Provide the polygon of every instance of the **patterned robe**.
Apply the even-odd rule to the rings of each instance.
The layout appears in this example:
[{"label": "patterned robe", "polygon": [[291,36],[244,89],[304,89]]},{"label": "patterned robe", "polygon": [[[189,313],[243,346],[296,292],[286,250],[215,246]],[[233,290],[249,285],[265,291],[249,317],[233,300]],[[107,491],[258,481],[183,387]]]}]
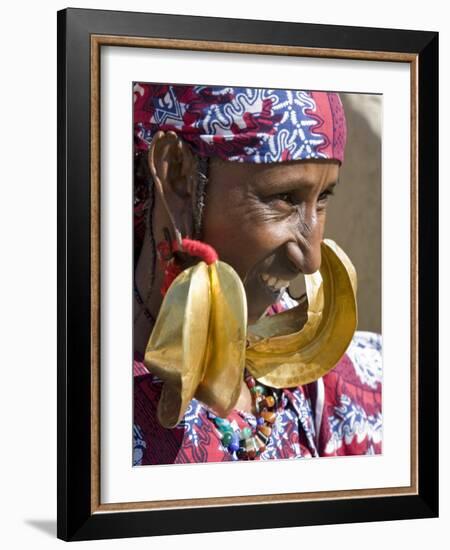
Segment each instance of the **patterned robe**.
[{"label": "patterned robe", "polygon": [[[266,450],[256,460],[322,457],[350,455],[380,454],[382,450],[382,405],[381,394],[382,380],[381,335],[361,331],[356,333],[346,353],[332,370],[315,382],[301,386],[276,390],[280,406]],[[211,410],[196,399],[191,401],[181,422],[173,429],[163,428],[158,421],[156,412],[163,381],[147,370],[142,357],[136,351],[134,359],[134,465],[215,462],[238,460],[237,456],[221,444],[221,435],[213,422],[214,415]],[[256,426],[256,417],[251,413],[234,409],[228,418],[235,429]]]}]

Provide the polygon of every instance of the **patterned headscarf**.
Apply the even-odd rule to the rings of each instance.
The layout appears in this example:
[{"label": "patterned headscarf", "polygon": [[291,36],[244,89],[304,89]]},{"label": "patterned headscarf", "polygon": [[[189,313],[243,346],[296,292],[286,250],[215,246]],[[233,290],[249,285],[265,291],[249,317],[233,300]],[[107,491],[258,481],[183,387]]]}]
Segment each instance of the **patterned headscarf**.
[{"label": "patterned headscarf", "polygon": [[199,157],[219,156],[222,160],[256,163],[268,163],[293,160],[318,159],[335,159],[343,163],[346,135],[345,115],[340,98],[337,93],[233,87],[172,85],[134,84],[134,109],[135,143],[137,150],[147,150],[153,136],[159,130],[165,131],[172,130],[185,140]]},{"label": "patterned headscarf", "polygon": [[145,209],[148,204],[148,191],[145,154],[156,132],[172,130],[191,146],[193,152],[201,158],[216,157],[229,161],[259,163],[269,163],[296,160],[321,159],[334,159],[343,162],[346,137],[346,123],[342,103],[338,94],[325,92],[234,87],[134,83],[134,103],[135,195],[134,199],[135,253],[139,251],[145,228]]}]

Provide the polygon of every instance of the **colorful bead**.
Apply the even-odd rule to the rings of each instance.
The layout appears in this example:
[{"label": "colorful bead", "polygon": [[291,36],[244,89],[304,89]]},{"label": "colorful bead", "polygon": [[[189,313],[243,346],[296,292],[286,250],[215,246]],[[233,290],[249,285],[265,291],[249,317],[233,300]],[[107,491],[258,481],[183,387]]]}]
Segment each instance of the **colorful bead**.
[{"label": "colorful bead", "polygon": [[252,437],[250,438],[248,438],[245,443],[245,446],[247,453],[254,452],[256,455],[257,447],[257,446],[254,438]]},{"label": "colorful bead", "polygon": [[237,453],[239,457],[245,457],[246,455],[246,446],[245,448],[244,444],[240,443]]},{"label": "colorful bead", "polygon": [[241,430],[241,438],[245,440],[246,439],[252,436],[252,431],[250,428],[246,427]]},{"label": "colorful bead", "polygon": [[266,446],[262,439],[257,435],[256,435],[254,439],[255,439],[256,445],[259,453],[265,452]]},{"label": "colorful bead", "polygon": [[268,407],[273,407],[275,404],[275,400],[273,396],[266,396],[265,399],[265,401]]},{"label": "colorful bead", "polygon": [[266,409],[267,409],[267,404],[265,398],[263,398],[259,400],[258,405],[260,410],[262,411]]},{"label": "colorful bead", "polygon": [[262,433],[268,437],[270,437],[271,433],[272,433],[272,429],[270,426],[264,425],[260,427],[259,426],[258,431]]},{"label": "colorful bead", "polygon": [[248,376],[245,380],[248,387],[250,389],[256,386],[256,381],[254,377],[250,376]]},{"label": "colorful bead", "polygon": [[271,424],[272,424],[275,422],[276,418],[276,414],[273,412],[267,411],[263,411],[261,414],[261,415],[265,420],[267,422]]},{"label": "colorful bead", "polygon": [[229,420],[225,418],[217,417],[214,420],[215,423],[218,428],[221,429],[227,427],[231,427],[231,424]]},{"label": "colorful bead", "polygon": [[258,415],[263,409],[264,411],[264,404],[263,406],[264,400],[264,398],[260,397],[258,399],[258,396],[255,400],[255,407]]},{"label": "colorful bead", "polygon": [[269,438],[269,437],[264,434],[258,430],[257,430],[255,438],[257,437],[258,438],[266,445],[268,444]]},{"label": "colorful bead", "polygon": [[233,439],[233,434],[230,432],[228,431],[223,434],[222,441],[223,445],[227,447],[231,443]]},{"label": "colorful bead", "polygon": [[271,424],[275,423],[276,417],[276,413],[272,410],[278,401],[277,396],[267,395],[266,390],[262,385],[257,384],[255,378],[246,372],[245,381],[253,396],[253,402],[257,412],[256,421],[256,433],[249,426],[235,431],[232,424],[227,418],[213,417],[214,422],[216,426],[221,433],[222,439],[222,445],[227,448],[230,453],[236,453],[236,457],[241,460],[253,460],[266,450],[272,430]]}]

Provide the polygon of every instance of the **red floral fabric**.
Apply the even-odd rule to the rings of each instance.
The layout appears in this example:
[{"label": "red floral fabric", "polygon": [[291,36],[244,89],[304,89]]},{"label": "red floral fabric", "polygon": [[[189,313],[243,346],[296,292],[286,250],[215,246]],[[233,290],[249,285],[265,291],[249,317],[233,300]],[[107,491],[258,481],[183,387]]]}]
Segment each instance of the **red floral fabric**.
[{"label": "red floral fabric", "polygon": [[[334,369],[314,383],[299,387],[277,390],[280,406],[267,448],[256,460],[372,454],[382,453],[381,337],[374,333],[356,333],[351,345]],[[192,400],[182,421],[175,429],[165,429],[159,424],[156,413],[162,382],[145,367],[140,356],[136,352],[134,363],[134,465],[216,462],[237,460],[235,453],[230,453],[221,443],[221,436],[214,423],[212,412],[196,399]],[[234,410],[228,418],[236,428],[254,427],[257,421],[253,415],[244,411]]]}]

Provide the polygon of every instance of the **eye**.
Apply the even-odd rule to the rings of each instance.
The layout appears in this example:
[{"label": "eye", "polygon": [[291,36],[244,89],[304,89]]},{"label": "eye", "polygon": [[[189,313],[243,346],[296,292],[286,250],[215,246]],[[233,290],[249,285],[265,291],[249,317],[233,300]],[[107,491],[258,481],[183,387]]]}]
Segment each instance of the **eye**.
[{"label": "eye", "polygon": [[279,200],[292,205],[293,204],[295,203],[295,198],[292,193],[286,192],[284,193],[280,193],[272,196],[271,199],[274,200]]},{"label": "eye", "polygon": [[329,197],[330,196],[334,195],[334,190],[331,188],[330,188],[321,193],[319,196],[318,202],[322,203],[326,203]]}]

